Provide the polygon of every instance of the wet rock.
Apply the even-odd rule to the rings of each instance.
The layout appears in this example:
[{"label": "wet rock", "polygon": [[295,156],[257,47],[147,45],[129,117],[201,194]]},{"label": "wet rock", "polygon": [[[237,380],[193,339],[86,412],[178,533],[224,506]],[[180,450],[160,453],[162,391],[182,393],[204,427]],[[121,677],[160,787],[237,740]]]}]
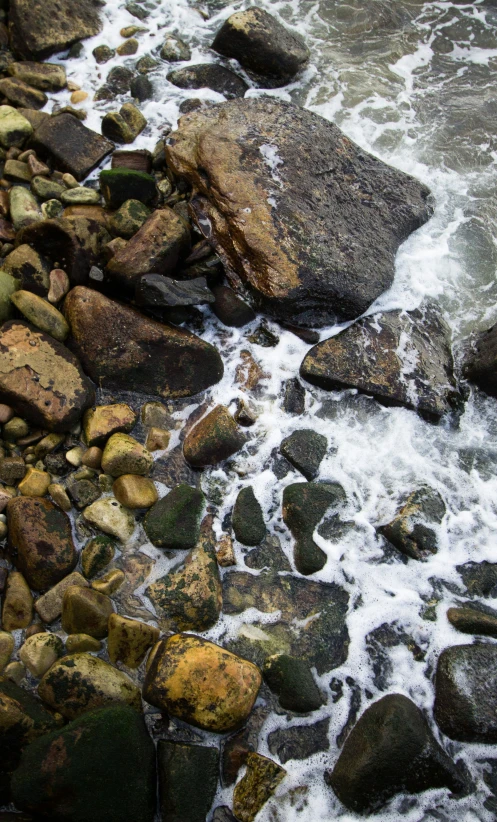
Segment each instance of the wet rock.
[{"label": "wet rock", "polygon": [[267,658],[264,664],[263,673],[264,679],[270,688],[278,697],[280,704],[284,709],[300,713],[306,713],[319,709],[323,704],[323,698],[314,680],[309,666],[304,660],[284,654],[279,654]]},{"label": "wet rock", "polygon": [[446,787],[457,794],[467,790],[466,779],[435,740],[422,713],[413,702],[400,694],[391,694],[374,703],[363,714],[347,738],[337,763],[327,780],[340,800],[349,809],[359,813],[371,813],[383,806],[390,798],[399,793],[418,793],[434,788]]},{"label": "wet rock", "polygon": [[70,654],[85,652],[89,652],[98,653],[102,648],[102,643],[98,640],[85,634],[74,634],[68,636],[65,643],[67,652]]},{"label": "wet rock", "polygon": [[34,176],[31,181],[31,188],[34,194],[40,199],[44,201],[55,199],[60,200],[61,196],[66,190],[63,185],[53,180],[40,176]]},{"label": "wet rock", "polygon": [[100,135],[84,126],[78,119],[67,113],[63,113],[46,121],[39,126],[30,141],[30,147],[34,148],[38,156],[45,160],[49,159],[54,163],[58,170],[69,172],[79,181],[83,180],[112,150],[113,144]]},{"label": "wet rock", "polygon": [[34,17],[29,0],[11,0],[9,16],[9,32],[13,51],[24,59],[43,59],[55,52],[61,51],[80,40],[96,35],[101,27],[99,16],[99,4],[93,0],[82,0],[76,8],[70,0],[47,0]]},{"label": "wet rock", "polygon": [[242,448],[247,441],[246,435],[240,430],[226,407],[218,405],[188,432],[184,441],[183,452],[188,463],[194,467],[199,468],[214,465],[227,459]]},{"label": "wet rock", "polygon": [[48,262],[34,249],[27,244],[23,243],[13,250],[3,261],[3,269],[20,282],[20,287],[27,290],[42,296],[46,296],[49,288],[49,269]]},{"label": "wet rock", "polygon": [[54,92],[59,91],[66,87],[67,83],[66,72],[64,66],[54,63],[26,61],[12,63],[9,66],[8,72],[12,77],[17,78],[33,87],[41,90]]},{"label": "wet rock", "polygon": [[2,747],[2,761],[0,770],[10,770],[17,767],[22,750],[37,738],[52,731],[56,724],[54,718],[34,696],[3,676],[0,682],[0,743]]},{"label": "wet rock", "polygon": [[485,561],[479,563],[469,562],[455,567],[462,578],[470,596],[479,596],[495,598],[497,590],[497,563],[492,563]]},{"label": "wet rock", "polygon": [[135,669],[140,665],[150,647],[158,641],[160,633],[157,628],[140,621],[124,617],[114,613],[109,617],[108,626],[108,651],[111,662],[115,663],[120,661],[128,667]]},{"label": "wet rock", "polygon": [[127,199],[113,215],[110,221],[110,228],[113,234],[117,235],[126,239],[130,239],[139,229],[150,215],[150,209],[137,199]]},{"label": "wet rock", "polygon": [[285,391],[283,403],[283,407],[286,413],[300,416],[305,413],[305,398],[306,394],[305,389],[297,378],[294,378],[287,381],[285,385]]},{"label": "wet rock", "polygon": [[42,679],[38,687],[39,696],[45,704],[61,713],[65,718],[71,720],[90,710],[116,702],[129,705],[137,710],[141,709],[140,691],[126,675],[99,658],[86,653],[79,653],[64,657],[55,663]]},{"label": "wet rock", "polygon": [[164,456],[155,461],[152,475],[154,480],[162,482],[166,485],[171,488],[178,484],[187,484],[196,488],[200,488],[200,472],[193,470],[184,459],[182,446],[179,445]]},{"label": "wet rock", "polygon": [[104,64],[110,60],[115,54],[115,50],[104,44],[93,49],[92,53],[95,59],[98,64]]},{"label": "wet rock", "polygon": [[26,466],[22,457],[18,456],[4,458],[0,463],[0,479],[8,485],[14,485],[25,476],[26,470]]},{"label": "wet rock", "polygon": [[[426,203],[428,190],[411,178],[361,151],[332,124],[304,109],[262,97],[213,106],[186,116],[168,141],[166,151],[171,169],[194,185],[195,195],[191,203],[197,222],[221,258],[232,286],[241,294],[247,294],[253,304],[278,320],[308,327],[358,317],[393,282],[395,252],[408,235],[426,221],[430,213]],[[305,159],[302,155],[302,145],[309,146]]]},{"label": "wet rock", "polygon": [[483,610],[482,606],[477,608],[471,603],[461,607],[453,607],[448,609],[447,614],[448,621],[458,630],[465,633],[497,637],[497,611]]},{"label": "wet rock", "polygon": [[149,78],[144,75],[140,75],[132,79],[130,86],[130,92],[133,98],[134,98],[140,102],[143,102],[153,97],[153,87]]},{"label": "wet rock", "polygon": [[446,512],[446,507],[442,498],[435,490],[428,487],[424,487],[408,495],[408,499],[394,519],[388,524],[378,529],[381,534],[402,553],[413,559],[422,560],[437,552],[438,545],[437,534],[437,527],[441,523]]},{"label": "wet rock", "polygon": [[104,499],[100,499],[88,506],[83,512],[84,519],[90,524],[95,526],[105,533],[118,539],[123,543],[126,544],[133,534],[135,526],[135,520],[132,512],[124,507],[114,497],[107,497]]},{"label": "wet rock", "polygon": [[105,446],[102,458],[102,470],[107,474],[114,477],[118,477],[124,474],[135,474],[144,476],[148,474],[153,464],[153,459],[149,451],[136,440],[127,434],[123,433],[115,433],[110,437]]},{"label": "wet rock", "polygon": [[5,148],[16,147],[21,148],[33,132],[33,128],[31,124],[19,111],[12,107],[7,105],[2,105],[0,108],[0,144]]},{"label": "wet rock", "polygon": [[131,509],[140,508],[151,508],[158,500],[158,493],[153,481],[147,478],[133,474],[123,474],[113,483],[112,490],[114,495],[119,502],[126,507]]},{"label": "wet rock", "polygon": [[286,771],[273,761],[257,753],[252,752],[247,755],[247,769],[245,775],[235,787],[233,798],[233,809],[235,817],[241,822],[252,822],[286,775]]},{"label": "wet rock", "polygon": [[243,544],[249,546],[255,546],[260,544],[266,535],[266,527],[264,522],[262,509],[250,485],[240,491],[237,497],[233,511],[232,522],[234,532],[237,540]]},{"label": "wet rock", "polygon": [[137,149],[133,150],[127,149],[117,149],[112,156],[112,169],[121,168],[125,168],[150,174],[152,170],[152,153],[145,149]]},{"label": "wet rock", "polygon": [[30,465],[27,469],[25,476],[21,481],[18,486],[19,493],[24,496],[31,497],[43,497],[48,492],[48,488],[51,482],[50,474],[44,471],[39,470]]},{"label": "wet rock", "polygon": [[153,545],[173,550],[182,550],[194,548],[197,543],[200,533],[200,525],[205,502],[203,492],[185,484],[178,484],[169,493],[156,502],[147,514],[144,521],[144,527],[146,535]]},{"label": "wet rock", "polygon": [[328,735],[330,719],[326,718],[311,725],[300,725],[287,728],[279,728],[268,735],[268,745],[270,753],[276,756],[284,764],[290,760],[303,760],[317,753],[329,750],[330,745]]},{"label": "wet rock", "polygon": [[156,778],[155,749],[143,719],[136,711],[124,706],[113,706],[97,711],[92,711],[31,744],[23,754],[20,766],[13,779],[13,793],[16,806],[64,822],[86,822],[91,819],[95,822],[119,822],[127,818],[137,822],[153,822],[156,802]]},{"label": "wet rock", "polygon": [[296,483],[286,486],[283,493],[283,519],[295,539],[294,554],[295,565],[300,573],[307,575],[320,570],[324,567],[327,558],[325,552],[314,542],[313,535],[315,529],[326,512],[332,505],[336,507],[344,503],[346,498],[343,488],[337,483],[324,484],[310,483]]},{"label": "wet rock", "polygon": [[100,203],[100,196],[97,190],[82,186],[67,190],[62,193],[60,198],[63,204],[67,206],[76,205],[94,205]]},{"label": "wet rock", "polygon": [[[281,611],[280,620],[273,624],[263,621],[255,621],[240,627],[237,638],[229,642],[230,649],[262,666],[269,655],[284,653],[303,660],[320,674],[339,666],[346,660],[349,640],[346,624],[348,594],[336,584],[319,583],[288,575],[281,576],[274,572],[264,572],[258,575],[237,571],[224,574],[223,580],[223,611],[228,615],[241,614],[247,609],[254,608],[266,615]],[[306,628],[295,631],[295,623],[305,624]]]},{"label": "wet rock", "polygon": [[21,186],[13,186],[9,192],[9,198],[10,214],[13,226],[17,232],[42,220],[42,214],[37,201],[30,191]]},{"label": "wet rock", "polygon": [[138,305],[158,308],[167,307],[210,304],[214,302],[214,295],[208,287],[205,277],[201,277],[185,281],[180,281],[158,274],[148,274],[138,279],[135,294],[135,298]]},{"label": "wet rock", "polygon": [[216,792],[218,779],[219,753],[217,748],[170,741],[160,740],[158,744],[159,803],[162,820],[175,820],[179,822],[204,822],[209,812]]},{"label": "wet rock", "polygon": [[90,588],[78,586],[69,586],[64,593],[62,611],[62,627],[67,634],[84,633],[99,639],[105,638],[108,632],[108,623],[110,615],[114,613],[113,604],[109,597]]},{"label": "wet rock", "polygon": [[225,326],[232,327],[241,327],[253,321],[256,316],[254,311],[250,305],[243,300],[231,288],[221,285],[213,288],[215,299],[212,309],[217,317]]},{"label": "wet rock", "polygon": [[41,678],[50,668],[63,653],[64,647],[59,635],[48,633],[38,633],[27,638],[19,650],[19,657],[21,661],[35,678]]},{"label": "wet rock", "polygon": [[13,313],[11,297],[20,287],[20,282],[13,277],[4,270],[0,270],[0,323],[2,324],[7,320],[11,318]]},{"label": "wet rock", "polygon": [[212,532],[209,517],[204,523],[198,543],[181,563],[173,568],[169,573],[152,584],[147,590],[147,594],[158,611],[161,626],[164,630],[197,631],[206,631],[217,622],[222,606],[222,590],[215,550],[215,538]]},{"label": "wet rock", "polygon": [[244,722],[253,707],[261,682],[260,672],[255,665],[204,639],[192,635],[176,634],[159,643],[146,675],[143,694],[145,700],[174,716],[200,728],[222,734],[236,728]]},{"label": "wet rock", "polygon": [[23,314],[27,321],[44,332],[60,342],[64,342],[69,332],[69,327],[63,315],[54,307],[41,297],[29,291],[19,290],[12,294],[11,299],[16,308]]},{"label": "wet rock", "polygon": [[153,427],[148,431],[145,445],[148,450],[152,452],[166,449],[169,444],[171,436],[171,432],[161,428]]},{"label": "wet rock", "polygon": [[188,45],[179,38],[172,35],[168,35],[165,40],[161,48],[160,53],[161,59],[171,62],[188,61],[191,59],[191,51]]},{"label": "wet rock", "polygon": [[128,2],[125,7],[128,12],[133,16],[140,20],[145,20],[149,15],[149,10],[143,6],[137,3],[133,2]]},{"label": "wet rock", "polygon": [[[178,263],[187,254],[190,247],[190,233],[184,221],[170,208],[164,208],[154,212],[145,222],[122,250],[118,250],[107,265],[107,269],[111,277],[127,288],[134,289],[137,279],[146,274],[152,273],[168,275],[174,273]],[[127,193],[128,198],[131,192]]]},{"label": "wet rock", "polygon": [[64,595],[66,590],[70,587],[76,586],[83,587],[89,586],[87,582],[79,572],[73,572],[65,577],[48,591],[36,600],[35,607],[37,613],[45,623],[50,623],[54,621],[61,615]]},{"label": "wet rock", "polygon": [[135,310],[114,301],[90,289],[78,287],[67,294],[64,310],[72,330],[70,344],[76,352],[88,374],[100,385],[111,388],[124,388],[163,397],[179,397],[190,396],[204,390],[221,378],[223,371],[222,359],[213,347],[187,331],[163,325],[144,316]]},{"label": "wet rock", "polygon": [[319,343],[307,353],[301,366],[301,377],[327,390],[353,388],[370,395],[385,405],[401,405],[415,410],[430,419],[437,419],[453,407],[458,396],[453,373],[453,365],[448,327],[433,309],[417,310],[409,313],[397,311],[365,318],[334,337]]},{"label": "wet rock", "polygon": [[15,640],[11,633],[0,629],[0,675],[9,662],[15,646]]},{"label": "wet rock", "polygon": [[208,88],[223,95],[228,99],[243,98],[248,87],[244,80],[232,71],[218,64],[212,63],[201,64],[173,70],[167,76],[167,80],[174,85],[183,89],[193,89]]},{"label": "wet rock", "polygon": [[108,139],[120,144],[125,143],[132,143],[145,127],[147,124],[147,120],[137,108],[130,103],[127,103],[122,106],[119,112],[109,112],[102,118],[102,134]]},{"label": "wet rock", "polygon": [[7,631],[12,631],[26,628],[30,625],[33,615],[33,599],[28,585],[23,575],[16,571],[10,571],[7,580],[6,588],[2,598],[2,626]]},{"label": "wet rock", "polygon": [[77,560],[77,554],[73,543],[70,522],[67,515],[47,500],[39,498],[17,497],[9,501],[6,507],[9,533],[9,547],[10,555],[32,589],[41,590],[53,586],[73,570]]},{"label": "wet rock", "polygon": [[471,339],[464,357],[462,370],[465,378],[476,385],[483,391],[493,397],[497,397],[497,324],[489,329],[475,336]]},{"label": "wet rock", "polygon": [[280,452],[293,466],[309,480],[313,479],[318,475],[321,462],[326,453],[328,444],[326,437],[310,429],[299,429],[283,440],[280,446]]},{"label": "wet rock", "polygon": [[253,569],[260,570],[267,569],[279,571],[291,571],[292,569],[286,555],[283,551],[279,539],[274,535],[267,535],[263,542],[256,548],[247,553],[244,557],[244,561],[246,566]]},{"label": "wet rock", "polygon": [[[23,183],[30,182],[31,178],[29,167],[26,163],[11,159],[6,161],[4,167],[4,178],[10,181]],[[14,236],[7,238],[12,240],[15,239],[15,234]]]},{"label": "wet rock", "polygon": [[83,428],[86,441],[89,446],[103,446],[108,438],[114,434],[119,433],[129,433],[133,428],[136,422],[137,416],[131,407],[124,403],[114,403],[109,405],[97,406],[86,411],[83,420]]},{"label": "wet rock", "polygon": [[43,92],[30,86],[21,80],[15,78],[5,78],[0,80],[0,92],[9,102],[18,107],[22,107],[34,109],[39,109],[44,107],[48,101],[47,95]]}]

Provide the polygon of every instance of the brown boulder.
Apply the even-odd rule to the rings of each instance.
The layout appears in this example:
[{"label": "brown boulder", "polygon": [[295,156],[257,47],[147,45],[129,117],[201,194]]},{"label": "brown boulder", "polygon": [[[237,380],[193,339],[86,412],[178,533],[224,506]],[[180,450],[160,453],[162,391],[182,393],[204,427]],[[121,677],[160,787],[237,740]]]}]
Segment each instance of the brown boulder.
[{"label": "brown boulder", "polygon": [[187,331],[169,326],[147,318],[136,310],[110,299],[95,291],[82,287],[75,287],[66,297],[64,311],[73,331],[68,344],[77,354],[86,372],[102,387],[123,388],[168,398],[191,396],[219,381],[223,372],[222,361],[217,351],[209,344]]},{"label": "brown boulder", "polygon": [[80,120],[68,113],[62,113],[43,122],[36,130],[29,142],[29,147],[34,149],[39,157],[45,160],[50,159],[58,170],[71,173],[80,181],[112,151],[114,145],[102,136],[83,125]]},{"label": "brown boulder", "polygon": [[76,358],[64,345],[48,335],[19,320],[13,320],[4,324],[0,331],[0,402],[13,406],[17,413],[40,427],[53,431],[68,431],[77,421],[84,410],[92,404],[94,396],[93,386],[84,374]]},{"label": "brown boulder", "polygon": [[216,464],[228,458],[241,449],[247,441],[247,437],[239,428],[226,407],[218,405],[189,431],[184,441],[183,450],[186,461],[191,465],[198,468]]},{"label": "brown boulder", "polygon": [[15,565],[24,576],[30,587],[35,590],[42,590],[53,586],[71,572],[77,561],[77,555],[72,538],[70,521],[66,514],[46,499],[20,496],[12,499],[7,503],[8,540],[9,552]]},{"label": "brown boulder", "polygon": [[76,4],[70,0],[45,0],[33,7],[32,0],[11,0],[9,10],[9,31],[12,49],[19,56],[26,59],[42,59],[55,52],[60,51],[82,39],[96,35],[101,29],[99,15],[100,3],[96,0],[79,0]]}]

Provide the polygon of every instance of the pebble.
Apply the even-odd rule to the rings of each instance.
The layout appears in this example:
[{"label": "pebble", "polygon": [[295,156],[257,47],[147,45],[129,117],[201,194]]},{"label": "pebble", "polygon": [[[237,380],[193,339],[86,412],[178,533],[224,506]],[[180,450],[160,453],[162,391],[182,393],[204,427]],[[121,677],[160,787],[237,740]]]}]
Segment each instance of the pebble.
[{"label": "pebble", "polygon": [[26,639],[19,651],[19,657],[22,662],[34,677],[41,678],[52,666],[63,653],[64,647],[62,640],[56,634],[48,633],[38,633]]},{"label": "pebble", "polygon": [[36,600],[35,609],[42,621],[49,624],[61,616],[64,595],[66,590],[70,587],[88,587],[88,583],[84,577],[78,572],[73,572],[67,576],[48,591]]},{"label": "pebble", "polygon": [[121,542],[126,543],[131,537],[134,531],[135,525],[135,521],[132,513],[118,502],[115,498],[110,497],[102,500],[98,500],[84,510],[83,515],[87,522],[95,526],[105,533],[118,538]]},{"label": "pebble", "polygon": [[5,423],[3,430],[3,439],[9,441],[16,441],[28,435],[29,431],[29,427],[26,421],[19,417],[15,416]]},{"label": "pebble", "polygon": [[15,646],[14,638],[11,633],[0,629],[0,675],[9,662]]},{"label": "pebble", "polygon": [[10,571],[8,578],[5,593],[2,599],[2,624],[5,631],[12,631],[21,628],[27,628],[32,621],[33,611],[33,598],[27,583],[22,574],[16,571]]},{"label": "pebble", "polygon": [[88,93],[80,89],[74,91],[71,95],[70,102],[73,104],[77,104],[82,102],[89,97]]},{"label": "pebble", "polygon": [[218,564],[222,567],[228,567],[236,565],[236,560],[234,552],[233,543],[231,536],[227,534],[223,534],[218,543],[216,549],[216,556]]},{"label": "pebble", "polygon": [[119,589],[125,580],[125,573],[120,569],[115,568],[106,573],[105,575],[92,583],[92,589],[102,594],[109,596]]},{"label": "pebble", "polygon": [[98,653],[102,647],[102,643],[97,639],[87,634],[81,633],[76,634],[70,634],[66,639],[66,643],[65,643],[67,652],[71,654],[76,653],[89,652]]},{"label": "pebble", "polygon": [[115,613],[109,617],[108,649],[109,657],[112,663],[121,662],[128,667],[135,669],[140,665],[149,649],[158,641],[160,634],[158,628],[134,619],[130,619]]},{"label": "pebble", "polygon": [[61,484],[51,482],[47,489],[49,494],[56,505],[64,511],[67,512],[71,510],[72,506],[71,502],[65,489]]},{"label": "pebble", "polygon": [[152,452],[167,449],[170,441],[171,433],[165,429],[156,427],[151,427],[148,432],[146,442],[145,444],[148,451]]},{"label": "pebble", "polygon": [[75,446],[75,447],[67,451],[65,455],[66,461],[71,465],[77,468],[82,465],[82,461],[84,454],[84,449],[80,446]]},{"label": "pebble", "polygon": [[18,685],[22,682],[26,675],[26,670],[24,665],[21,662],[15,661],[8,664],[5,668],[3,672],[3,676],[8,680],[13,682]]},{"label": "pebble", "polygon": [[83,429],[86,442],[90,446],[100,446],[104,445],[107,438],[116,433],[127,433],[131,431],[135,424],[137,416],[133,410],[129,405],[122,403],[117,403],[111,405],[99,406],[88,410],[85,414],[83,420]]},{"label": "pebble", "polygon": [[20,186],[13,186],[9,192],[9,199],[11,219],[15,230],[18,231],[26,227],[42,220],[43,218],[38,202],[32,193],[28,190]]},{"label": "pebble", "polygon": [[85,452],[82,458],[82,465],[86,466],[92,469],[96,470],[100,469],[103,452],[102,450],[96,446],[92,446]]},{"label": "pebble", "polygon": [[70,288],[70,282],[66,272],[62,269],[53,269],[49,275],[49,279],[50,285],[48,295],[48,301],[53,304],[58,303],[68,292]]},{"label": "pebble", "polygon": [[64,593],[62,608],[62,628],[67,633],[85,633],[98,639],[104,638],[108,631],[107,625],[109,617],[114,611],[113,604],[110,598],[104,594],[91,588],[79,586],[69,586]]},{"label": "pebble", "polygon": [[13,417],[15,413],[13,409],[9,406],[5,404],[0,404],[0,424],[4,424],[8,422]]},{"label": "pebble", "polygon": [[66,188],[70,189],[74,189],[80,187],[79,183],[73,175],[69,173],[64,173],[61,178]]},{"label": "pebble", "polygon": [[69,327],[67,322],[63,315],[52,305],[41,297],[29,291],[22,290],[18,290],[11,296],[11,300],[16,307],[26,318],[30,323],[61,342],[65,340],[69,333]]},{"label": "pebble", "polygon": [[91,579],[107,567],[114,557],[115,549],[113,540],[110,537],[101,535],[93,538],[88,541],[82,550],[81,555],[81,562],[83,574],[87,579]]},{"label": "pebble", "polygon": [[136,54],[139,46],[138,42],[135,38],[131,38],[117,47],[116,51],[118,55],[123,56],[127,56]]},{"label": "pebble", "polygon": [[33,152],[27,159],[26,161],[32,177],[39,176],[45,177],[50,175],[50,170],[48,166],[37,158]]},{"label": "pebble", "polygon": [[20,482],[18,488],[21,495],[32,497],[43,497],[47,494],[51,481],[51,477],[49,473],[29,466],[24,477]]},{"label": "pebble", "polygon": [[264,805],[273,794],[280,783],[286,775],[286,771],[275,762],[255,752],[250,752],[247,756],[246,764],[247,768],[245,774],[235,787],[233,798],[233,812],[239,822],[252,822]]},{"label": "pebble", "polygon": [[148,478],[132,474],[126,474],[120,476],[113,484],[112,491],[117,500],[123,505],[128,508],[149,508],[157,502],[158,498],[158,492],[152,480]]},{"label": "pebble", "polygon": [[149,451],[135,439],[128,435],[123,433],[116,433],[110,437],[104,449],[102,460],[102,470],[111,476],[118,477],[124,474],[130,474],[147,475],[152,467],[153,463],[153,459]]},{"label": "pebble", "polygon": [[94,205],[100,203],[100,196],[99,192],[93,189],[81,186],[74,188],[70,188],[62,193],[60,198],[63,204],[70,206],[71,205]]}]

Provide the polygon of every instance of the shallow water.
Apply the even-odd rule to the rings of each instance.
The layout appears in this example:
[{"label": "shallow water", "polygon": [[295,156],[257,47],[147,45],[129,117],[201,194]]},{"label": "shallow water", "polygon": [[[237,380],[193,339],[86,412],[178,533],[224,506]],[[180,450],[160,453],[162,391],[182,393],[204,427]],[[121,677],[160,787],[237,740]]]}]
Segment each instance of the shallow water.
[{"label": "shallow water", "polygon": [[[329,449],[318,479],[341,482],[348,495],[344,517],[355,524],[338,542],[316,537],[329,559],[324,569],[313,578],[340,583],[351,595],[347,622],[351,640],[347,662],[319,679],[329,703],[311,717],[292,721],[304,725],[330,715],[330,751],[302,762],[288,761],[288,775],[258,818],[262,822],[345,822],[359,818],[345,810],[323,782],[323,768],[332,766],[338,755],[336,739],[347,719],[352,691],[345,683],[343,699],[332,704],[330,677],[355,679],[361,694],[361,712],[368,703],[366,690],[376,698],[388,691],[406,694],[425,711],[439,740],[431,715],[433,700],[432,672],[441,649],[472,640],[450,627],[445,613],[464,593],[455,566],[467,561],[496,560],[497,506],[497,403],[472,392],[457,426],[451,420],[434,427],[403,408],[387,409],[353,392],[326,392],[308,387],[306,417],[294,418],[282,410],[282,384],[296,373],[309,346],[270,322],[280,341],[275,348],[263,348],[246,340],[256,325],[239,330],[225,329],[205,311],[204,337],[220,348],[225,364],[225,377],[208,392],[207,400],[229,404],[246,395],[234,378],[241,348],[249,350],[266,374],[255,402],[259,417],[251,432],[251,447],[234,459],[227,470],[207,471],[203,482],[206,492],[215,480],[225,491],[217,517],[218,531],[242,486],[252,485],[273,531],[278,534],[291,561],[292,545],[281,522],[282,487],[303,478],[293,471],[279,481],[273,471],[273,452],[284,437],[299,427],[311,427],[328,437]],[[370,310],[417,307],[425,298],[439,302],[458,344],[473,330],[487,327],[497,320],[495,165],[497,161],[497,97],[497,8],[488,3],[297,0],[271,3],[263,0],[259,3],[303,35],[312,52],[310,65],[297,83],[269,93],[284,100],[291,99],[332,121],[363,148],[430,185],[435,201],[434,217],[402,246],[397,257],[395,284]],[[196,5],[180,0],[147,3],[151,10],[137,55],[97,66],[90,52],[97,44],[120,45],[120,27],[137,23],[117,0],[107,0],[104,33],[85,43],[82,58],[64,61],[70,78],[92,93],[115,64],[130,65],[160,45],[166,32],[178,33],[193,49],[192,63],[218,59],[208,48],[214,32],[229,14],[251,4],[210,0]],[[489,791],[483,780],[484,760],[497,757],[495,747],[454,743],[441,740],[453,757],[465,761],[477,784],[476,793],[466,799],[452,800],[445,790],[430,791],[418,797],[399,797],[372,818],[384,822],[433,820],[489,820],[495,817],[485,806]],[[440,528],[438,553],[423,564],[387,555],[375,528],[391,519],[403,495],[426,482],[440,492],[448,512]],[[140,106],[150,124],[132,147],[152,148],[166,126],[175,126],[180,101],[190,96],[221,101],[222,97],[208,90],[183,92],[165,81],[169,66],[163,63],[151,76],[155,99]],[[419,662],[403,644],[389,651],[392,664],[385,692],[376,687],[364,637],[386,621],[409,633],[426,654]],[[236,619],[224,617],[207,636],[218,641],[236,634],[242,624],[261,617],[255,613]],[[87,101],[88,125],[99,130],[102,113],[116,108],[115,103],[94,103]],[[144,544],[143,550],[158,561],[147,585],[172,565],[160,552]],[[274,714],[266,721],[258,751],[267,755],[265,732],[286,724],[286,718]],[[434,620],[423,619],[425,604],[435,598]],[[217,804],[231,804],[231,791],[220,791]],[[68,104],[70,93],[61,93],[56,100]],[[433,578],[443,581],[434,598]],[[243,555],[238,545],[236,558],[243,569]],[[323,339],[338,329],[324,329]]]}]

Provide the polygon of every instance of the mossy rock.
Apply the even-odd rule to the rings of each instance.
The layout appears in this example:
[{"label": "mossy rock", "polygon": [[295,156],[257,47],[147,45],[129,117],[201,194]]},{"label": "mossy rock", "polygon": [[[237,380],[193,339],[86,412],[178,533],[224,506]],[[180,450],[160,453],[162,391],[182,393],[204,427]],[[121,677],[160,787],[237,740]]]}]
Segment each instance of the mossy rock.
[{"label": "mossy rock", "polygon": [[89,540],[84,547],[81,553],[81,561],[83,574],[87,579],[91,579],[105,569],[114,557],[115,549],[115,542],[110,536],[100,535]]},{"label": "mossy rock", "polygon": [[157,195],[157,191],[154,177],[146,173],[121,167],[100,172],[100,187],[108,208],[116,209],[129,199],[137,200],[147,205],[152,203]]},{"label": "mossy rock", "polygon": [[113,215],[110,220],[110,226],[112,233],[125,239],[129,239],[135,234],[145,221],[150,214],[150,209],[140,201],[135,199],[127,199]]},{"label": "mossy rock", "polygon": [[56,727],[56,722],[54,718],[34,696],[9,680],[0,677],[0,747],[1,753],[0,772],[7,772],[17,766],[22,749],[38,737],[47,733]]},{"label": "mossy rock", "polygon": [[147,514],[144,521],[144,528],[148,538],[156,546],[171,549],[190,549],[195,546],[200,534],[200,523],[205,501],[203,493],[197,489],[185,484],[179,484],[154,505]]},{"label": "mossy rock", "polygon": [[170,741],[160,740],[157,748],[159,782],[160,810],[164,820],[181,820],[185,822],[205,822],[215,795],[218,781],[219,753],[217,748]]},{"label": "mossy rock", "polygon": [[266,535],[266,527],[264,522],[262,509],[253,491],[252,487],[246,487],[239,492],[233,511],[232,523],[234,532],[238,541],[247,546],[255,546],[260,544]]},{"label": "mossy rock", "polygon": [[324,702],[312,675],[309,665],[302,659],[285,654],[270,656],[265,663],[263,671],[264,678],[269,687],[277,695],[282,708],[301,713],[307,713],[318,709]]}]

